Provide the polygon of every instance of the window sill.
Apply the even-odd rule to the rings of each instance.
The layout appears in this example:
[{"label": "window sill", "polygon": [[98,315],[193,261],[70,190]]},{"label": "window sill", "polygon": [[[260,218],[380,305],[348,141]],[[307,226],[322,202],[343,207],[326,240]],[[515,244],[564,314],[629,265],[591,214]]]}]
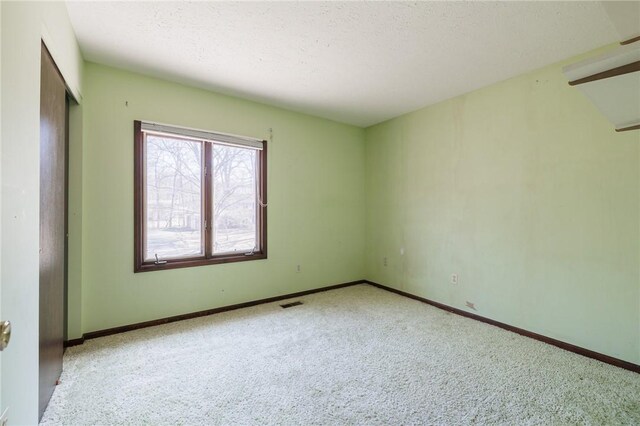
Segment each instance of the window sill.
[{"label": "window sill", "polygon": [[237,254],[220,256],[209,258],[197,258],[185,259],[167,260],[167,263],[161,264],[157,264],[153,262],[146,262],[139,264],[135,264],[134,273],[174,269],[192,267],[220,264],[251,261],[256,260],[266,259],[267,257],[266,253],[257,252],[252,255]]}]

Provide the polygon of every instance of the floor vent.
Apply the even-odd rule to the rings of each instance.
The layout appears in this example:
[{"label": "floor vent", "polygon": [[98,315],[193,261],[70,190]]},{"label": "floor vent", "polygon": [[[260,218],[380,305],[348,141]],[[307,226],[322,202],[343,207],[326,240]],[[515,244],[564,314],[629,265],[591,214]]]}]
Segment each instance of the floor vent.
[{"label": "floor vent", "polygon": [[285,304],[279,305],[284,309],[292,307],[297,306],[304,304],[300,301],[295,301],[297,302],[293,302]]}]

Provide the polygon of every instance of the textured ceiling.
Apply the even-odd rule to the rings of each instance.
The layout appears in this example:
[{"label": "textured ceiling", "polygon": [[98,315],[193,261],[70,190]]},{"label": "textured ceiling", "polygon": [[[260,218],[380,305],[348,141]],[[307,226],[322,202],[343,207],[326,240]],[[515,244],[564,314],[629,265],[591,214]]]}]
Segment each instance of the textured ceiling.
[{"label": "textured ceiling", "polygon": [[86,60],[135,71],[360,126],[367,126],[620,40],[620,36],[600,2],[192,2],[68,2],[69,14]]}]

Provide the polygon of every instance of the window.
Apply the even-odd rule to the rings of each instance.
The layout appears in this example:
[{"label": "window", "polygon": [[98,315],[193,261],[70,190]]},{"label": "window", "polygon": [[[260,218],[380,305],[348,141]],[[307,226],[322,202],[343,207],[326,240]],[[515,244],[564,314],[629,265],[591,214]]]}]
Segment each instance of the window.
[{"label": "window", "polygon": [[266,258],[266,142],[255,139],[144,122],[134,121],[135,166],[135,185],[135,272],[261,259]]}]

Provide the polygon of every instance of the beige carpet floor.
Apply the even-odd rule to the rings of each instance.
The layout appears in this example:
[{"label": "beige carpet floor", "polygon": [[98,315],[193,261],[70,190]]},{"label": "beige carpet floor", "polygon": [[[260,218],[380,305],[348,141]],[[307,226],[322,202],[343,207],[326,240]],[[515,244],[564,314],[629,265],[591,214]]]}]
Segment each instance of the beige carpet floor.
[{"label": "beige carpet floor", "polygon": [[575,425],[640,425],[640,374],[620,369],[363,284],[298,298],[305,304],[283,310],[278,302],[97,339],[66,350],[63,375],[41,422],[46,425],[203,425],[207,424],[224,425],[400,424]]}]

